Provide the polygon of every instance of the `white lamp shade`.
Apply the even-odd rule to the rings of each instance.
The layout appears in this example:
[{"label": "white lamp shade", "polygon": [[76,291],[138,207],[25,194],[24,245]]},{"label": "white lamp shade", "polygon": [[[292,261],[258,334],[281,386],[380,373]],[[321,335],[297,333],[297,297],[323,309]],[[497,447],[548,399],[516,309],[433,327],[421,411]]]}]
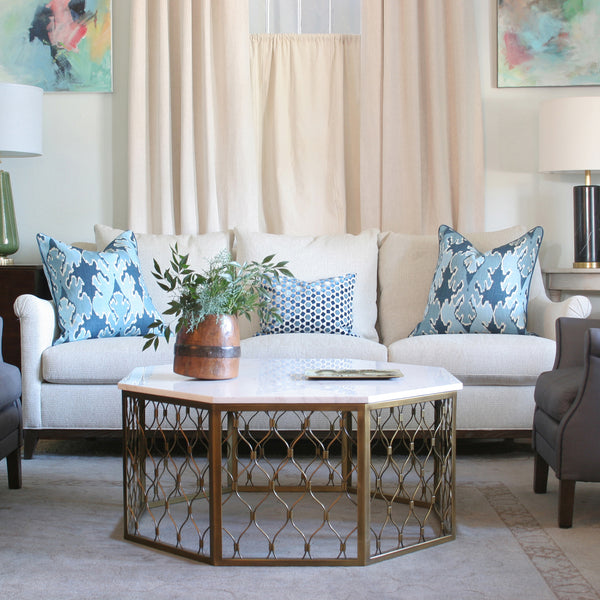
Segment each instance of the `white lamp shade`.
[{"label": "white lamp shade", "polygon": [[544,172],[600,170],[600,97],[576,97],[574,98],[561,98],[543,102],[540,107],[539,120],[539,171]]},{"label": "white lamp shade", "polygon": [[42,154],[42,106],[43,90],[38,87],[8,83],[0,83],[0,157],[21,157],[38,156]]}]

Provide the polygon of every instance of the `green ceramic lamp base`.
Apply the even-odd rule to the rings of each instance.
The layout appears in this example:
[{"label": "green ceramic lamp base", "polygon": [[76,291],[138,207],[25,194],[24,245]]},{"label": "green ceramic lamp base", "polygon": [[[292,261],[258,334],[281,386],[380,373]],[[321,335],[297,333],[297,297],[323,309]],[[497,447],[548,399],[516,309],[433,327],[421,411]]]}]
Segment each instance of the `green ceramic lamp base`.
[{"label": "green ceramic lamp base", "polygon": [[13,202],[11,183],[9,173],[5,171],[0,171],[0,265],[12,264],[13,260],[7,257],[17,252],[19,245],[19,241]]}]

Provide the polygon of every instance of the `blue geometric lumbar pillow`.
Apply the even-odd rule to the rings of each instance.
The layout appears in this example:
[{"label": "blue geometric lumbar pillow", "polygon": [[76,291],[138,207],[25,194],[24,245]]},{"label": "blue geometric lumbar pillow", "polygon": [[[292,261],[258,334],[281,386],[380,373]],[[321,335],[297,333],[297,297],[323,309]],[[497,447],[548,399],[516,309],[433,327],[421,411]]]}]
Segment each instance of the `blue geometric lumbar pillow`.
[{"label": "blue geometric lumbar pillow", "polygon": [[323,333],[353,335],[353,311],[354,291],[357,275],[353,273],[309,282],[299,280],[292,277],[280,276],[279,281],[265,282],[263,286],[271,298],[270,303],[278,309],[282,322],[273,319],[267,320],[261,319],[261,329],[259,334],[295,333]]},{"label": "blue geometric lumbar pillow", "polygon": [[53,344],[95,338],[144,335],[159,315],[152,302],[141,273],[135,236],[131,231],[125,231],[114,240],[101,252],[83,250],[69,245],[42,234],[36,235],[45,273],[57,311],[58,323],[62,334]]},{"label": "blue geometric lumbar pillow", "polygon": [[479,252],[468,240],[448,226],[443,225],[438,229],[439,249],[438,262],[429,293],[428,302],[423,319],[409,335],[469,333],[487,333],[526,334],[526,321],[528,298],[531,281],[543,236],[543,229],[537,226],[516,240],[484,253]]}]

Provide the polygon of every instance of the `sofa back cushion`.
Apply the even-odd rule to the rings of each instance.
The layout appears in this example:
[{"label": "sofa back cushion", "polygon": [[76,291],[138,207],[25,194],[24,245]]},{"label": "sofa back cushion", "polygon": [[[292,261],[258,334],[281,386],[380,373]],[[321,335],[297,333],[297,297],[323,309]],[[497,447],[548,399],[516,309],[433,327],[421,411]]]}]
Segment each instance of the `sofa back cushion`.
[{"label": "sofa back cushion", "polygon": [[[252,232],[236,229],[237,261],[242,262],[254,260],[261,261],[266,255],[275,254],[277,260],[289,260],[288,267],[296,278],[309,282],[319,279],[355,274],[356,278],[353,307],[353,331],[356,335],[375,341],[379,340],[376,329],[377,311],[377,289],[378,233],[375,229],[366,230],[357,235],[343,234],[312,236],[297,236]],[[242,338],[247,338],[257,333],[260,329],[257,317],[248,323],[246,319],[240,319],[240,332]]]},{"label": "sofa back cushion", "polygon": [[[426,307],[431,284],[438,260],[439,242],[437,235],[412,235],[389,232],[379,234],[379,320],[378,324],[382,341],[386,346],[408,336],[414,328],[422,319]],[[514,240],[527,231],[526,227],[520,225],[497,231],[470,233],[465,235],[479,251],[485,252]],[[533,298],[545,291],[538,261],[531,283],[529,297]]]},{"label": "sofa back cushion", "polygon": [[[168,308],[169,294],[160,288],[152,275],[154,258],[163,269],[168,266],[171,259],[171,253],[170,248],[177,243],[179,252],[183,254],[189,254],[189,264],[194,270],[201,271],[207,267],[208,260],[224,249],[231,249],[232,232],[218,232],[205,234],[183,235],[134,233],[138,244],[138,253],[141,270],[150,295],[157,310],[162,313]],[[98,224],[94,228],[97,248],[102,249],[123,232],[122,230]]]}]

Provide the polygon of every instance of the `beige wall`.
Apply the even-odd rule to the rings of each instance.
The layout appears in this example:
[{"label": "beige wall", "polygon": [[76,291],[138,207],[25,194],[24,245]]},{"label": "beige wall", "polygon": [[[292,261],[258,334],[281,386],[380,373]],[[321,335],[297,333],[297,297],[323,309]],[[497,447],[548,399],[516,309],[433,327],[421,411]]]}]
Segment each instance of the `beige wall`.
[{"label": "beige wall", "polygon": [[[11,174],[22,247],[16,256],[18,263],[39,262],[34,236],[39,230],[66,240],[93,241],[93,224],[98,222],[125,227],[127,211],[127,125],[129,16],[130,0],[113,1],[114,94],[46,94],[44,98],[44,156],[25,160],[6,159],[3,165]],[[496,229],[519,223],[530,225],[541,224],[545,230],[542,264],[568,266],[572,260],[572,185],[582,182],[578,176],[541,175],[537,173],[537,125],[539,103],[544,99],[570,95],[600,95],[600,87],[499,89],[495,88],[496,0],[473,0],[478,34],[485,124],[486,229]]]}]

